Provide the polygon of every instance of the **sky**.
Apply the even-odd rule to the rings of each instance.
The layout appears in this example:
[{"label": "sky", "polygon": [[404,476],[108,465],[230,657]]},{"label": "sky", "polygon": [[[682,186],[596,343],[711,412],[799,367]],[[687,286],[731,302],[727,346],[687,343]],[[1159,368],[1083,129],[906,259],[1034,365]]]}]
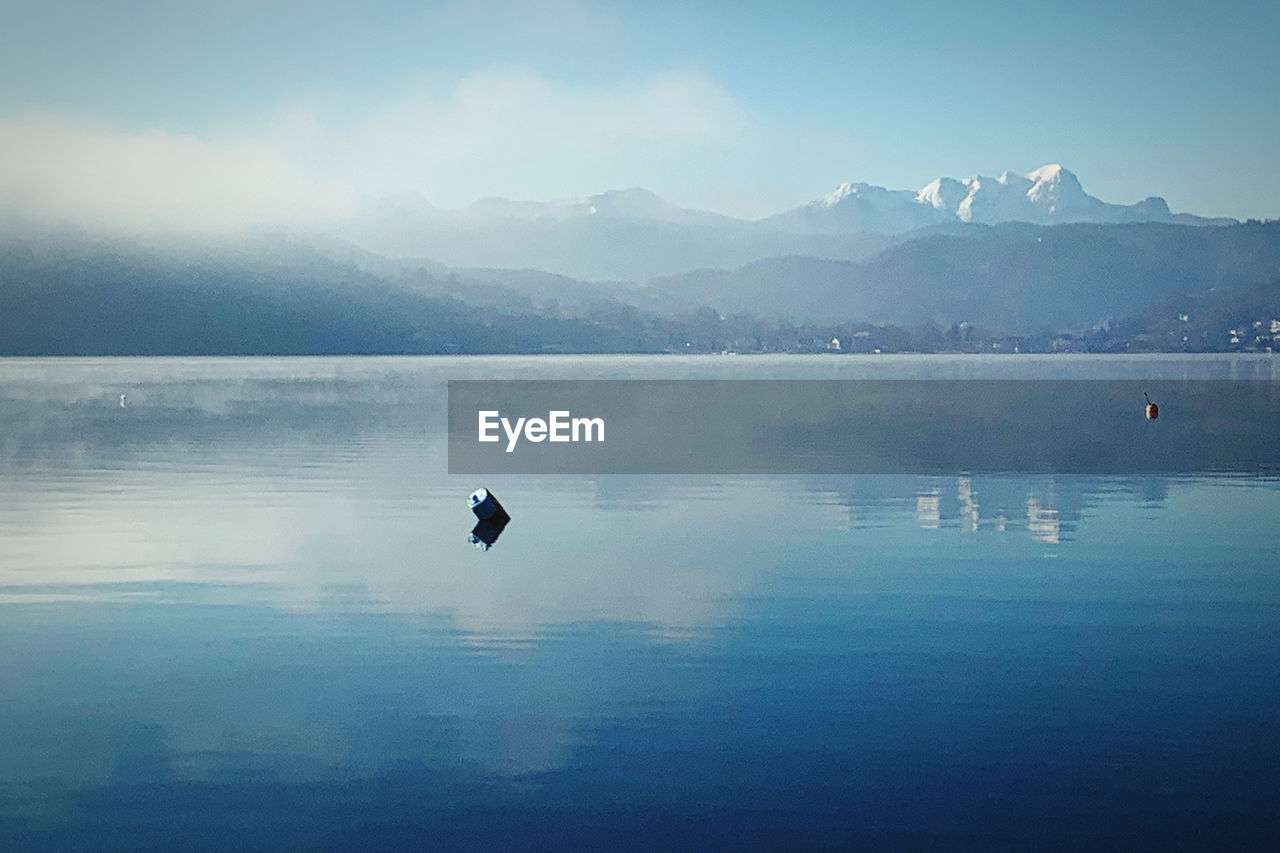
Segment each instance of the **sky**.
[{"label": "sky", "polygon": [[894,2],[709,3],[587,0],[442,2],[291,0],[123,0],[0,2],[0,204],[32,215],[112,222],[128,227],[234,228],[244,224],[317,221],[346,217],[377,198],[411,192],[440,207],[458,207],[488,196],[547,200],[642,185],[676,204],[754,218],[813,200],[845,180],[916,190],[935,177],[1024,172],[1055,161],[1074,171],[1091,194],[1122,204],[1161,194],[1175,211],[1243,218],[1280,217],[1280,6],[1273,2]]}]

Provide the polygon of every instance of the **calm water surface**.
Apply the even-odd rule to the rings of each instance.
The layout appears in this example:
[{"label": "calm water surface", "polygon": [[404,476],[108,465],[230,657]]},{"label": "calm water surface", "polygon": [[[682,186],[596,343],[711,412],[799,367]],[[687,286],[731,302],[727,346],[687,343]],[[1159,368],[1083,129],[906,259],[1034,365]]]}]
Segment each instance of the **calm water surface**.
[{"label": "calm water surface", "polygon": [[[446,475],[444,381],[453,378],[1280,378],[1272,358],[746,358],[188,359],[0,360],[0,849],[902,849],[1277,848],[1280,843],[1280,492],[1276,480],[1250,477],[515,477],[481,482]],[[498,494],[515,519],[490,552],[472,548],[466,494],[481,484]]]}]

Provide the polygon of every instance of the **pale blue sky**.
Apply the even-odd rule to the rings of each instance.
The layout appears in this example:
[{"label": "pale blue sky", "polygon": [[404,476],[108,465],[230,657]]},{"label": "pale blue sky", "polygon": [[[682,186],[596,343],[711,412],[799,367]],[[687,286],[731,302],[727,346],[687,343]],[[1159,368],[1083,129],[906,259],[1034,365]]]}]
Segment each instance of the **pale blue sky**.
[{"label": "pale blue sky", "polygon": [[[208,196],[233,219],[237,204],[286,211],[313,192],[319,208],[404,190],[418,191],[435,203],[453,207],[487,194],[547,199],[641,184],[677,203],[754,216],[810,200],[846,179],[914,189],[939,175],[997,174],[1061,161],[1098,197],[1126,204],[1159,193],[1177,210],[1243,217],[1280,217],[1280,5],[1273,2],[866,3],[475,2],[471,3],[317,2],[298,0],[133,0],[129,2],[4,3],[0,42],[0,144],[11,147],[0,191],[113,214],[111,198],[151,189],[120,204],[154,207],[158,195]],[[238,176],[279,193],[236,192]]]}]

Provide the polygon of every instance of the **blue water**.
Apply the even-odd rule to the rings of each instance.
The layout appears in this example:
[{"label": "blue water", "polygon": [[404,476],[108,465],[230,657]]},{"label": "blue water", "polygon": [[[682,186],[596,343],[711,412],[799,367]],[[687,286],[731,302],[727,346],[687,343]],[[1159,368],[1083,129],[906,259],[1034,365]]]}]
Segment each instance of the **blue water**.
[{"label": "blue water", "polygon": [[[444,382],[449,378],[731,377],[1279,378],[1272,358],[741,358],[135,359],[0,361],[0,850],[445,849],[1277,849],[1280,827],[1280,484],[1256,477],[512,477],[479,481],[446,475]],[[467,493],[488,485],[515,519],[490,551],[472,548]]]}]

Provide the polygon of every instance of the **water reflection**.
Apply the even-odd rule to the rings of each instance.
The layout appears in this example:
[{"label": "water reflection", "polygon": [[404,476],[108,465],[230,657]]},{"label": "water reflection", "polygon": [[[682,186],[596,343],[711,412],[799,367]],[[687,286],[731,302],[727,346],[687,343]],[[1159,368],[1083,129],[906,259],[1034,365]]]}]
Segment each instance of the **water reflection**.
[{"label": "water reflection", "polygon": [[480,519],[473,528],[468,540],[482,550],[487,550],[492,547],[510,522],[510,517],[503,511],[488,518]]},{"label": "water reflection", "polygon": [[[1116,826],[1140,826],[1145,840],[1172,844],[1210,823],[1241,847],[1275,829],[1268,799],[1280,746],[1279,582],[1273,560],[1280,491],[1272,480],[1234,477],[560,477],[499,479],[491,484],[520,525],[485,555],[464,542],[472,482],[444,474],[442,368],[405,368],[395,361],[307,368],[284,359],[232,368],[148,362],[113,369],[117,385],[101,382],[102,367],[41,368],[0,390],[0,847],[19,848],[606,848],[1044,846],[1064,837],[1084,846]],[[629,361],[616,371],[664,370]]]}]

